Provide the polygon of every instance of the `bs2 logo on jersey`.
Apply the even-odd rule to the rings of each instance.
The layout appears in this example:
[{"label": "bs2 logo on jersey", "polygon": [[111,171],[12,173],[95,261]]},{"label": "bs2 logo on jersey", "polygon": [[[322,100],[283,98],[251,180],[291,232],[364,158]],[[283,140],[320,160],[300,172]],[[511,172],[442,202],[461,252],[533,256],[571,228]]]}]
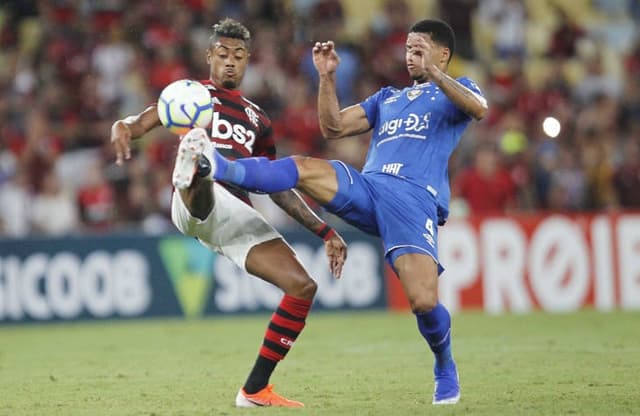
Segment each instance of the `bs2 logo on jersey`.
[{"label": "bs2 logo on jersey", "polygon": [[[243,125],[235,123],[234,124],[220,117],[220,113],[214,111],[212,123],[212,130],[211,134],[214,139],[227,140],[231,139],[243,146],[251,153],[253,152],[253,146],[256,139],[256,133],[252,130],[248,130]],[[216,147],[231,148],[231,144],[227,145],[218,142]]]}]

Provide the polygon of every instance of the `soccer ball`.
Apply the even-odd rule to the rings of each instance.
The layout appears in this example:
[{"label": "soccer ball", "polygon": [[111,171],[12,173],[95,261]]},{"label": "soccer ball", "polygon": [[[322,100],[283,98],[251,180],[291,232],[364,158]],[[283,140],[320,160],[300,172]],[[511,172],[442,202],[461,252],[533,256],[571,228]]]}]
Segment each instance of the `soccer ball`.
[{"label": "soccer ball", "polygon": [[174,133],[181,135],[196,127],[200,127],[205,128],[209,126],[213,117],[213,109],[211,97],[209,91],[200,83],[193,80],[183,79],[174,82],[165,87],[161,93],[157,105],[157,111],[162,125]]}]

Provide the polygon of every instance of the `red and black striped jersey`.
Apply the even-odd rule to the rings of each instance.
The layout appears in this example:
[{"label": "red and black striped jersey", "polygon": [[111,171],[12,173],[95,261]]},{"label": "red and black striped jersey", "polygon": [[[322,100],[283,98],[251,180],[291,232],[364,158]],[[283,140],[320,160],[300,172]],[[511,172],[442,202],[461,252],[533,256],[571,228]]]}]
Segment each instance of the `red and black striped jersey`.
[{"label": "red and black striped jersey", "polygon": [[[260,107],[241,95],[240,91],[226,89],[216,86],[209,80],[199,81],[210,91],[214,111],[212,124],[209,130],[214,145],[220,154],[230,159],[259,156],[275,159],[276,151],[271,121],[267,115]],[[244,190],[225,183],[225,187],[235,195],[244,201],[250,204],[248,193]]]}]

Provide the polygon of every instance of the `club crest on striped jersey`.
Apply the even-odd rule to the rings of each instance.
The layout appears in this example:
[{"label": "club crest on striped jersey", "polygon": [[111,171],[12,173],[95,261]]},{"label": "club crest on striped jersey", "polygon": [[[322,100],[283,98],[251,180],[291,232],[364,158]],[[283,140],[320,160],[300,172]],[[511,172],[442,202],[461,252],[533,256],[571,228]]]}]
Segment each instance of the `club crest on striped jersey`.
[{"label": "club crest on striped jersey", "polygon": [[259,117],[257,113],[250,107],[245,107],[244,111],[247,116],[252,124],[257,127],[258,127]]}]

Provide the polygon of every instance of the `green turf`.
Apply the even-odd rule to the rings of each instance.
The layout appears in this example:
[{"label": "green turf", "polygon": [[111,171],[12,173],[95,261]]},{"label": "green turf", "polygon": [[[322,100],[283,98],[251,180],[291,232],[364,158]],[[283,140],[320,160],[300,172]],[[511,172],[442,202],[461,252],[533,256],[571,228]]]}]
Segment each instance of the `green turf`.
[{"label": "green turf", "polygon": [[433,386],[430,370],[432,360],[410,314],[316,314],[309,317],[307,329],[272,379],[278,391],[306,403],[306,409],[236,409],[232,406],[235,394],[253,362],[268,316],[237,318],[214,318],[200,321],[160,320],[149,321],[16,326],[0,327],[0,415],[235,415],[239,414],[290,415],[296,413],[308,415],[441,415],[460,414],[483,415],[611,415],[640,414],[640,313],[599,313],[587,311],[575,314],[559,315],[543,314],[491,317],[476,312],[454,315],[454,350],[461,376],[463,397],[457,406],[433,407],[430,403]]}]

